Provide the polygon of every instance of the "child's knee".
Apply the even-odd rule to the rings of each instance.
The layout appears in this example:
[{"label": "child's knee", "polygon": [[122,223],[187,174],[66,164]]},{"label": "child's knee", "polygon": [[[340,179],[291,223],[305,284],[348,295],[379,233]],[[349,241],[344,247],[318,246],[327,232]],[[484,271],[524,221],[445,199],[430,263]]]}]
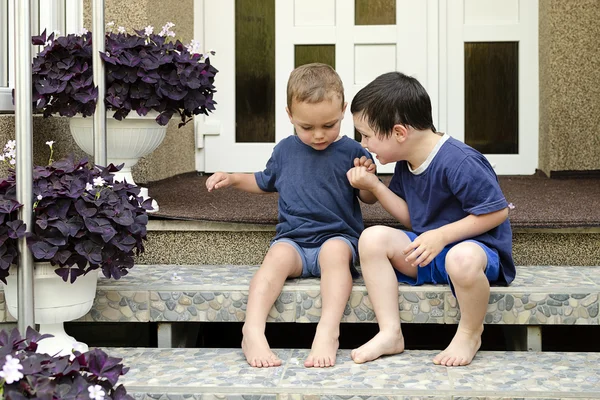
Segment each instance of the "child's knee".
[{"label": "child's knee", "polygon": [[373,251],[373,250],[377,251],[385,247],[385,242],[389,234],[389,230],[390,228],[382,226],[373,226],[365,229],[360,236],[359,241],[359,253],[362,254],[365,252]]},{"label": "child's knee", "polygon": [[445,260],[445,264],[446,270],[450,278],[455,285],[469,285],[475,282],[484,271],[487,263],[487,257],[484,250],[478,244],[471,242],[465,242],[457,245],[448,251]]}]

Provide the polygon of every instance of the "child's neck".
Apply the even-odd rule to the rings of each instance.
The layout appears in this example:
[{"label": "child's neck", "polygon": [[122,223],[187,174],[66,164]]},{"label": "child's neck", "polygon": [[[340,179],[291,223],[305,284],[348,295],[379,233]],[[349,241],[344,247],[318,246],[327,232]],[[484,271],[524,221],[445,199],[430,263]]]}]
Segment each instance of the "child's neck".
[{"label": "child's neck", "polygon": [[429,129],[425,131],[413,131],[411,137],[413,142],[411,155],[406,159],[412,170],[416,169],[425,162],[430,153],[431,153],[443,135],[442,133],[436,133]]}]

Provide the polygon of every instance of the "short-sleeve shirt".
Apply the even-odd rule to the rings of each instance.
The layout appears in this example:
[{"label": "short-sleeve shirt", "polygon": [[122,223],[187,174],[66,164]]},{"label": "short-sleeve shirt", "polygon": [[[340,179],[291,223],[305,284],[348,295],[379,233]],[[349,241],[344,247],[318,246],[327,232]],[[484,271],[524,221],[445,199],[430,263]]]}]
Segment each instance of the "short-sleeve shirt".
[{"label": "short-sleeve shirt", "polygon": [[277,223],[275,240],[287,238],[304,247],[316,247],[322,245],[326,240],[335,236],[344,236],[357,248],[358,238],[364,227],[358,197],[358,191],[350,185],[346,175],[347,171],[353,167],[354,158],[364,156],[371,158],[370,154],[361,147],[359,143],[345,136],[330,144],[326,149],[319,151],[303,143],[295,134],[284,139],[276,145],[264,171],[255,173],[256,180],[260,189],[267,192],[279,192]]},{"label": "short-sleeve shirt", "polygon": [[[505,209],[508,205],[499,185],[497,177],[492,167],[484,156],[473,148],[447,135],[444,135],[423,165],[412,171],[406,160],[397,162],[389,188],[407,202],[412,229],[417,235],[460,220],[469,215],[482,215]],[[500,271],[498,283],[508,284],[514,280],[515,268],[512,256],[512,232],[508,218],[496,228],[470,239],[476,240],[497,251],[500,259]]]}]

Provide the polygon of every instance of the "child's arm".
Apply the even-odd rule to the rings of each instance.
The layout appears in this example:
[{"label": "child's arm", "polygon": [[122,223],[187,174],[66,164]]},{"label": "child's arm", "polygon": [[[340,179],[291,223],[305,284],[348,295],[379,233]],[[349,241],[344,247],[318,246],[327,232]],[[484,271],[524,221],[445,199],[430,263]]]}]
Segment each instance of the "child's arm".
[{"label": "child's arm", "polygon": [[[360,158],[354,158],[354,166],[357,167],[363,166],[368,170],[366,171],[376,175],[376,165],[372,159],[366,157],[365,155]],[[377,198],[374,194],[367,190],[359,190],[359,194],[358,196],[361,201],[367,204],[373,204],[377,202]]]},{"label": "child's arm", "polygon": [[425,266],[431,262],[441,251],[448,244],[457,242],[477,236],[493,229],[503,223],[508,216],[508,207],[504,209],[486,214],[478,215],[470,215],[460,220],[429,231],[422,234],[418,237],[404,250],[404,254],[408,254],[406,261],[414,265]]},{"label": "child's arm", "polygon": [[206,180],[206,186],[209,192],[216,189],[226,188],[227,187],[232,186],[237,189],[251,193],[257,193],[261,194],[266,192],[260,189],[256,181],[256,176],[252,173],[234,173],[216,172]]},{"label": "child's arm", "polygon": [[387,212],[395,218],[405,227],[410,229],[411,225],[408,207],[406,202],[392,191],[372,173],[368,172],[366,168],[362,166],[360,167],[355,167],[348,171],[347,176],[351,185],[355,188],[370,192],[381,204]]}]

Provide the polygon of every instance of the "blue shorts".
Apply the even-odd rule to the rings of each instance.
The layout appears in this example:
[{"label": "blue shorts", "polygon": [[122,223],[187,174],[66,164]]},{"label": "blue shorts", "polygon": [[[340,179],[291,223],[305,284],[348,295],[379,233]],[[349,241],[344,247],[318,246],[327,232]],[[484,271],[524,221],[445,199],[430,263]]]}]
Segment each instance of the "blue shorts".
[{"label": "blue shorts", "polygon": [[[290,239],[282,238],[272,242],[271,246],[277,243],[288,243],[294,247],[300,256],[302,261],[302,273],[301,277],[321,277],[321,271],[318,259],[319,259],[319,254],[323,245],[316,247],[302,247]],[[336,236],[326,240],[323,244],[330,240],[342,240],[350,247],[352,254],[352,260],[350,266],[350,271],[354,279],[359,276],[359,275],[354,266],[357,258],[357,251],[349,240],[342,236]]]},{"label": "blue shorts", "polygon": [[[457,244],[453,244],[444,248],[429,264],[423,267],[418,267],[417,278],[415,279],[399,272],[398,270],[394,269],[399,282],[406,283],[412,285],[421,285],[426,283],[439,284],[449,284],[454,294],[454,289],[452,284],[449,279],[445,266],[445,261],[448,251]],[[460,242],[473,242],[480,246],[484,251],[487,257],[487,262],[485,274],[489,282],[494,282],[498,280],[500,269],[500,264],[498,252],[490,248],[484,244],[475,240],[467,240]],[[407,231],[402,231],[409,237],[412,243],[418,235],[413,232]]]}]

